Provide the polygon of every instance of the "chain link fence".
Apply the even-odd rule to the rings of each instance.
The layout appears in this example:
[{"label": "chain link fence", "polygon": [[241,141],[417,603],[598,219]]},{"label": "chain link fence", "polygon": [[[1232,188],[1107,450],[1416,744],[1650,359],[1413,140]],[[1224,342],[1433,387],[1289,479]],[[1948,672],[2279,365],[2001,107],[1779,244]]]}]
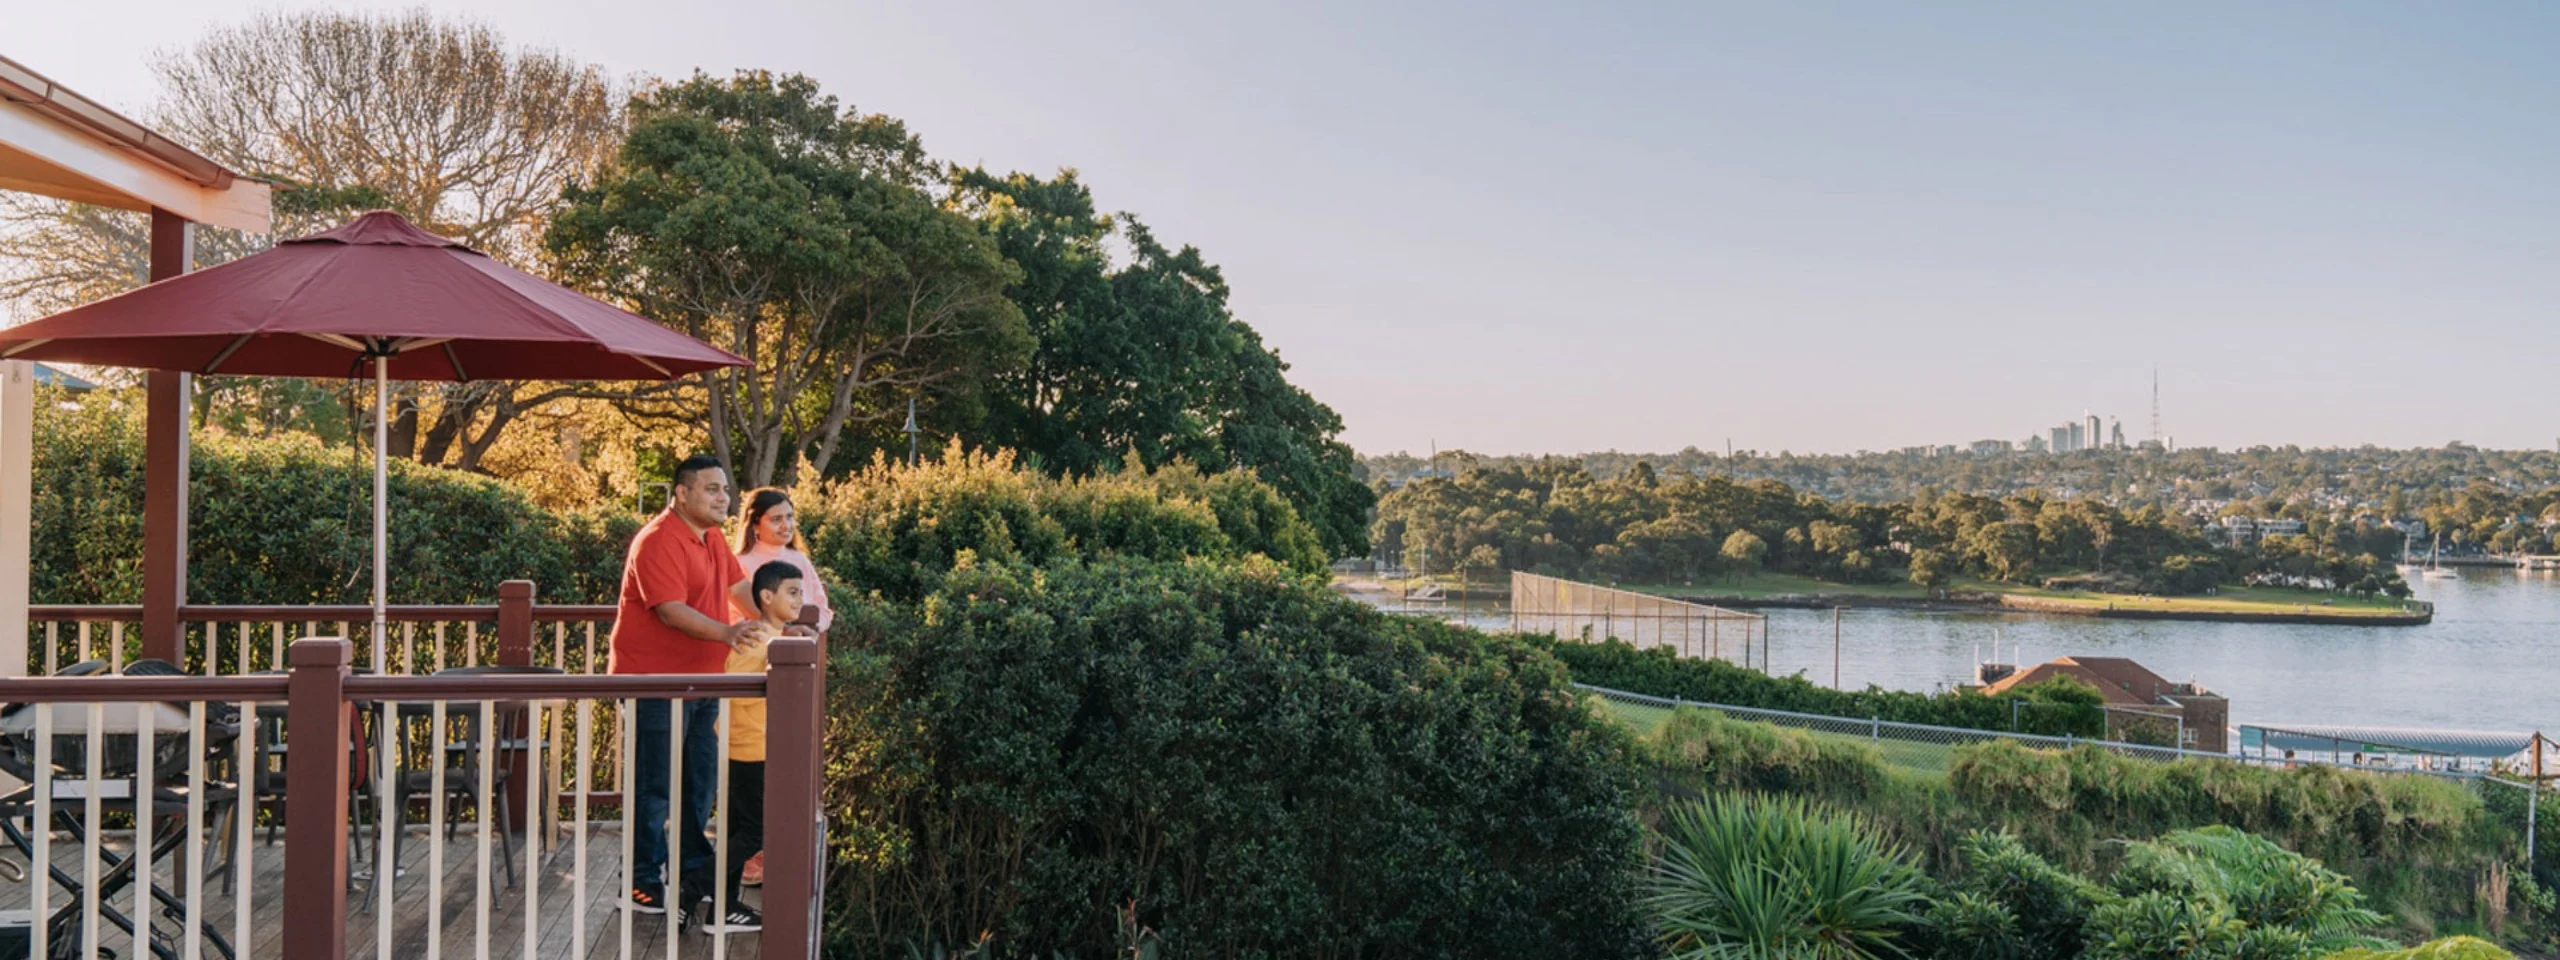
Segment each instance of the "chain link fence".
[{"label": "chain link fence", "polygon": [[1551,634],[1562,638],[1617,639],[1638,648],[1669,647],[1685,658],[1723,660],[1766,671],[1767,653],[1766,616],[1713,606],[1516,571],[1511,574],[1510,627],[1513,633]]}]

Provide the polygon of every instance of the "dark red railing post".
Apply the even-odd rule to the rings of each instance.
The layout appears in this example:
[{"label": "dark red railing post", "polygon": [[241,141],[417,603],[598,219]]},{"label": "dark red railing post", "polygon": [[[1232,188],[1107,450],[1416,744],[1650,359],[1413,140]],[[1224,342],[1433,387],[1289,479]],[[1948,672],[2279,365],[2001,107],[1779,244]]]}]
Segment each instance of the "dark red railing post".
[{"label": "dark red railing post", "polygon": [[824,711],[824,674],[816,640],[786,636],[768,646],[767,700],[768,718],[765,915],[760,956],[766,960],[816,960],[825,831],[821,803],[821,741]]},{"label": "dark red railing post", "polygon": [[[531,666],[535,628],[534,613],[537,586],[530,580],[508,580],[499,585],[497,665],[519,667]],[[540,825],[527,822],[528,792],[532,787],[525,750],[505,749],[495,759],[505,767],[506,794],[504,799],[512,823],[529,831]],[[507,706],[501,710],[502,724],[498,729],[501,737],[512,738],[521,730],[528,738],[539,734],[526,726],[527,711],[521,704]]]},{"label": "dark red railing post", "polygon": [[509,666],[531,666],[534,634],[534,610],[536,587],[531,580],[509,580],[499,584],[498,641],[497,664]]},{"label": "dark red railing post", "polygon": [[[178,618],[187,593],[190,386],[188,373],[156,370],[146,376],[145,491],[143,545],[144,582],[141,656],[184,665],[183,625]],[[149,280],[171,279],[192,269],[193,241],[191,223],[172,212],[152,210],[149,240]]]},{"label": "dark red railing post", "polygon": [[346,821],[350,775],[349,743],[353,730],[353,710],[344,693],[353,651],[348,640],[312,638],[293,641],[289,650],[287,731],[296,752],[287,772],[287,840],[283,902],[294,905],[293,921],[282,926],[284,960],[341,960],[345,955],[348,834]]}]

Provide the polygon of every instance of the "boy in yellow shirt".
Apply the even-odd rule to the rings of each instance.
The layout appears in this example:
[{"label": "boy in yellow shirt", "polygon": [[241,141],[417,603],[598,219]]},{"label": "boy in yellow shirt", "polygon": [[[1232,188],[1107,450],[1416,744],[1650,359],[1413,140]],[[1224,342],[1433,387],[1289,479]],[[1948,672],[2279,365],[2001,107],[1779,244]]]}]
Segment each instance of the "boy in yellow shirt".
[{"label": "boy in yellow shirt", "polygon": [[[732,700],[729,715],[729,791],[727,800],[726,907],[716,909],[709,932],[748,932],[761,930],[761,916],[741,900],[741,879],[748,860],[762,852],[767,717],[763,698]],[[765,673],[768,667],[766,643],[786,631],[804,608],[804,590],[799,569],[788,561],[769,561],[752,571],[750,587],[762,628],[751,641],[730,652],[724,668],[727,673]]]}]

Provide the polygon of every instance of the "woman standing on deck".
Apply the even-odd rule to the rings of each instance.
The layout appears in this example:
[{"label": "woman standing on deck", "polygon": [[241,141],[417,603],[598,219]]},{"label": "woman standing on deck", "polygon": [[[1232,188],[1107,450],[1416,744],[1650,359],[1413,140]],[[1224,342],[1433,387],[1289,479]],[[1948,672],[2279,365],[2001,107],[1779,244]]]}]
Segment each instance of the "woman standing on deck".
[{"label": "woman standing on deck", "polygon": [[[786,491],[768,486],[753,491],[746,496],[744,519],[737,556],[742,569],[755,570],[767,562],[782,561],[799,569],[805,602],[817,609],[816,629],[822,636],[832,623],[832,612],[821,578],[797,543],[796,512]],[[763,879],[763,855],[760,851],[745,864],[740,882],[744,886],[760,886]]]}]

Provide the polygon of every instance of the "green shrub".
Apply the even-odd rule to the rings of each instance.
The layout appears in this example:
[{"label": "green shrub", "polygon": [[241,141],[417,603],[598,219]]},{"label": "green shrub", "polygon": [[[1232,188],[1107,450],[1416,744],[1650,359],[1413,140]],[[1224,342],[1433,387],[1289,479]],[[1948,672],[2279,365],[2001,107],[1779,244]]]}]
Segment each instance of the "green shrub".
[{"label": "green shrub", "polygon": [[[1819,686],[1800,676],[1775,677],[1720,660],[1683,657],[1668,647],[1639,649],[1617,640],[1585,642],[1549,637],[1532,637],[1568,666],[1578,682],[1645,695],[1735,706],[1985,730],[2012,730],[2054,736],[2102,738],[2107,730],[2102,696],[2095,689],[2066,677],[2026,687],[1995,698],[1966,690],[1933,695],[1869,687],[1861,691],[1839,691]],[[2024,700],[2023,709],[2013,709],[2011,700]]]},{"label": "green shrub", "polygon": [[[2175,832],[2153,840],[2128,843],[2126,857],[2109,882],[2127,896],[2158,892],[2219,910],[2252,931],[2284,931],[2303,944],[2293,955],[2314,951],[2325,953],[2371,943],[2365,932],[2383,925],[2385,918],[2365,907],[2362,896],[2344,876],[2266,839],[2222,825]],[[2271,934],[2259,939],[2261,951],[2288,940]]]},{"label": "green shrub", "polygon": [[[267,440],[212,435],[197,438],[190,457],[189,599],[199,604],[357,604],[370,599],[372,461],[356,450],[324,447],[303,435]],[[490,603],[504,579],[533,579],[542,599],[553,602],[607,602],[613,598],[625,547],[641,519],[621,511],[563,515],[544,510],[510,487],[488,478],[394,460],[388,481],[393,603]],[[36,417],[32,583],[39,603],[134,603],[141,594],[143,458],[139,405],[127,394],[102,391],[74,404],[49,404]]]},{"label": "green shrub", "polygon": [[1658,854],[1645,887],[1659,937],[1671,958],[1798,957],[1857,960],[1900,954],[1902,933],[1917,922],[1926,902],[1920,890],[1921,876],[1900,850],[1884,842],[1853,815],[1819,808],[1801,799],[1727,794],[1673,807],[1660,831]]},{"label": "green shrub", "polygon": [[1319,575],[1327,563],[1312,531],[1272,490],[1247,474],[1232,472],[1206,477],[1181,467],[1058,481],[1016,467],[1011,453],[973,453],[954,445],[939,462],[910,467],[878,460],[862,471],[800,495],[798,505],[815,565],[894,600],[910,601],[925,595],[965,554],[987,564],[1045,565],[1070,558],[1122,557],[1158,561],[1266,557],[1303,576]]},{"label": "green shrub", "polygon": [[[2007,833],[1976,831],[1959,844],[1951,890],[2011,918],[2017,949],[2010,955],[2023,960],[2069,960],[2080,955],[2090,911],[2104,896],[2103,891],[2076,875],[2053,866]],[[1976,925],[1984,922],[1966,915],[1980,910],[1974,907],[1952,918]],[[1962,931],[1941,929],[1942,943]]]},{"label": "green shrub", "polygon": [[1883,781],[1883,764],[1874,749],[1863,744],[1816,738],[1806,731],[1732,719],[1713,711],[1685,707],[1676,709],[1648,741],[1657,762],[1677,772],[1682,781],[1700,792],[1740,789],[1768,792],[1822,792],[1828,795],[1852,795]]},{"label": "green shrub", "polygon": [[1518,641],[1377,613],[1265,562],[1169,564],[1120,559],[1048,566],[964,562],[913,604],[874,597],[841,605],[830,682],[828,805],[836,850],[825,923],[831,956],[892,956],[914,943],[974,944],[984,932],[1001,955],[1104,955],[1131,925],[1158,932],[1168,957],[1627,957],[1644,953],[1645,935],[1633,905],[1640,853],[1632,743],[1593,712],[1552,659]]}]

